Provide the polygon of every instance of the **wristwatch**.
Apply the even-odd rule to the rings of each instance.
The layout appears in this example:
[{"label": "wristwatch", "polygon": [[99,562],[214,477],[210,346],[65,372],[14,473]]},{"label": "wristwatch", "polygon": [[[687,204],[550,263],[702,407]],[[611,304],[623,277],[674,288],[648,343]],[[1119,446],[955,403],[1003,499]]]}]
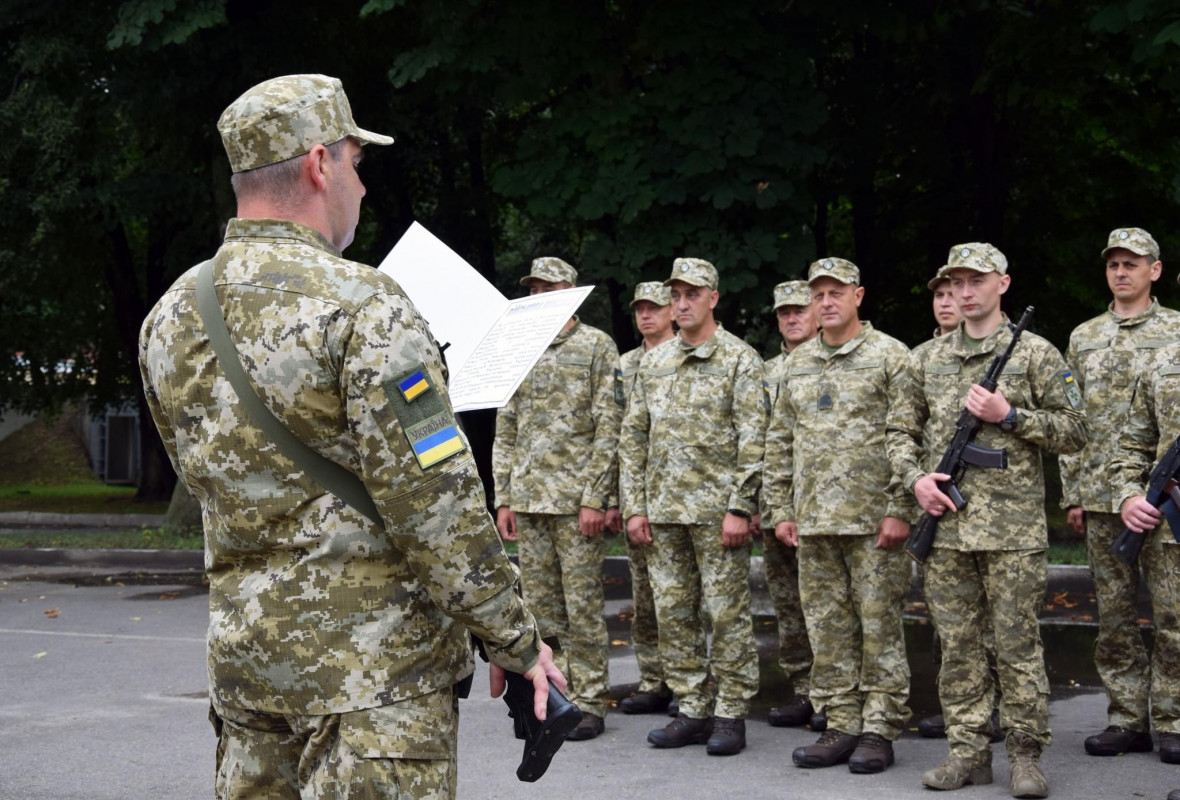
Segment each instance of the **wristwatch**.
[{"label": "wristwatch", "polygon": [[727,513],[747,519],[747,520],[751,518],[750,513],[743,510],[737,509],[727,509]]},{"label": "wristwatch", "polygon": [[1003,420],[1000,423],[999,427],[1005,432],[1011,433],[1016,430],[1018,420],[1016,406],[1010,406],[1010,410]]}]

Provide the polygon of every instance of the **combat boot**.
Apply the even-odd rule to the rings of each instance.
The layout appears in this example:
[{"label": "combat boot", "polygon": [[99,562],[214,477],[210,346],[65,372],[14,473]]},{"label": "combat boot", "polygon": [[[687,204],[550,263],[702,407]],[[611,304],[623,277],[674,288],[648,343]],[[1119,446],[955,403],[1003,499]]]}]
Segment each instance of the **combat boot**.
[{"label": "combat boot", "polygon": [[1013,798],[1046,798],[1049,793],[1048,783],[1038,764],[1042,746],[1027,734],[1015,730],[1007,736],[1006,743],[1011,768],[1010,791]]},{"label": "combat boot", "polygon": [[688,717],[679,713],[676,718],[665,727],[650,731],[647,738],[649,743],[658,748],[677,748],[692,744],[706,744],[713,731],[713,718],[700,719]]},{"label": "combat boot", "polygon": [[869,774],[882,772],[894,763],[894,755],[892,743],[875,732],[866,732],[860,736],[856,747],[849,758],[848,764],[850,772],[858,774]]},{"label": "combat boot", "polygon": [[1171,764],[1180,764],[1180,733],[1174,733],[1168,732],[1160,734],[1159,755],[1161,762]]},{"label": "combat boot", "polygon": [[817,733],[821,733],[827,730],[828,720],[826,714],[822,713],[813,713],[808,724],[812,730]]},{"label": "combat boot", "polygon": [[1089,737],[1084,741],[1084,746],[1087,753],[1094,756],[1117,756],[1129,752],[1152,752],[1153,744],[1150,733],[1134,731],[1112,725],[1100,733]]},{"label": "combat boot", "polygon": [[772,708],[768,714],[768,725],[775,727],[796,727],[805,725],[814,714],[814,709],[807,695],[801,694],[795,694],[787,703],[780,707]]},{"label": "combat boot", "polygon": [[622,700],[619,706],[620,710],[627,714],[645,714],[662,712],[667,709],[672,699],[671,692],[665,689],[662,693],[640,691]]},{"label": "combat boot", "polygon": [[574,729],[567,734],[567,740],[574,741],[589,740],[595,738],[603,732],[605,727],[603,717],[597,715],[589,712],[585,712],[581,721]]},{"label": "combat boot", "polygon": [[1180,789],[1177,789],[1170,791],[1167,797],[1167,800],[1180,800]]},{"label": "combat boot", "polygon": [[746,744],[744,719],[735,719],[717,716],[713,718],[713,732],[707,741],[707,754],[712,755],[735,755],[745,748]]},{"label": "combat boot", "polygon": [[927,771],[921,777],[922,784],[928,788],[938,790],[956,790],[968,784],[977,785],[991,784],[993,780],[992,765],[992,753],[989,748],[974,758],[952,755],[940,766]]},{"label": "combat boot", "polygon": [[817,768],[828,767],[848,761],[858,744],[858,737],[832,729],[826,729],[815,744],[796,748],[792,756],[794,762],[797,766],[807,768]]}]

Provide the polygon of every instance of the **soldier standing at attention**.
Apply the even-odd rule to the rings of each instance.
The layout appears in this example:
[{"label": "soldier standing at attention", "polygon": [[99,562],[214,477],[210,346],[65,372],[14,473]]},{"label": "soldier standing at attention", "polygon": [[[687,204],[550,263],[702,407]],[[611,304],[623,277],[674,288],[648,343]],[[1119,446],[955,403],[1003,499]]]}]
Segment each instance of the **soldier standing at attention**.
[{"label": "soldier standing at attention", "polygon": [[[637,693],[620,701],[620,708],[624,713],[637,714],[662,712],[668,708],[673,695],[665,682],[659,655],[659,634],[647,560],[648,547],[633,544],[628,536],[626,540],[633,598],[632,640],[639,667],[640,680]],[[631,304],[636,325],[643,338],[643,344],[620,357],[617,398],[624,407],[633,387],[641,359],[646,352],[674,337],[669,290],[659,280],[637,284]]]},{"label": "soldier standing at attention", "polygon": [[[807,724],[815,712],[809,697],[812,653],[800,600],[797,549],[777,540],[772,529],[768,529],[764,536],[764,565],[767,583],[776,614],[779,642],[779,663],[791,686],[792,695],[785,706],[769,709],[768,724],[777,727],[795,727]],[[764,370],[771,406],[777,396],[789,354],[799,346],[815,337],[818,329],[807,281],[780,282],[774,289],[774,310],[782,339],[780,353],[765,362]]]},{"label": "soldier standing at attention", "polygon": [[[650,547],[648,558],[659,629],[659,648],[666,681],[679,699],[679,714],[666,727],[649,732],[648,741],[660,749],[705,743],[710,755],[735,755],[745,748],[745,719],[760,682],[748,587],[751,519],[756,510],[766,417],[762,362],[752,347],[723,329],[712,315],[719,298],[717,271],[711,263],[695,258],[677,258],[666,282],[680,334],[644,355],[628,404],[620,437],[620,493],[629,536],[635,544]],[[712,624],[712,643],[708,649],[700,612],[702,601]],[[716,699],[711,696],[706,682],[710,672],[716,681]]]},{"label": "soldier standing at attention", "polygon": [[218,309],[262,401],[299,439],[362,479],[384,524],[384,528],[314,482],[254,425],[216,358],[197,309],[197,267],[184,274],[153,307],[141,329],[139,361],[149,408],[177,473],[202,507],[210,598],[208,641],[211,719],[218,734],[216,792],[218,798],[455,797],[459,683],[474,670],[469,630],[483,638],[492,663],[493,695],[503,689],[503,668],[521,671],[535,684],[537,716],[544,718],[548,673],[560,687],[564,683],[516,590],[516,573],[496,539],[473,460],[452,416],[442,359],[428,328],[397,284],[383,273],[340,257],[353,237],[365,189],[357,173],[365,144],[389,145],[393,139],[357,128],[340,81],[320,75],[293,75],[269,80],[245,92],[224,111],[218,125],[231,165],[238,210],[211,265]]},{"label": "soldier standing at attention", "polygon": [[1150,660],[1140,631],[1138,604],[1140,577],[1138,566],[1130,568],[1110,552],[1111,544],[1123,528],[1112,493],[1110,463],[1139,375],[1144,375],[1153,355],[1161,348],[1180,339],[1180,313],[1160,306],[1151,291],[1162,272],[1158,245],[1151,235],[1139,228],[1122,228],[1112,231],[1102,255],[1113,300],[1106,312],[1078,326],[1072,333],[1066,357],[1084,397],[1090,440],[1081,453],[1060,458],[1064,505],[1069,526],[1085,536],[1099,614],[1099,630],[1095,648],[1095,664],[1108,694],[1108,728],[1084,741],[1087,754],[1112,757],[1127,752],[1150,752],[1153,748],[1149,722],[1149,696],[1153,693]]},{"label": "soldier standing at attention", "polygon": [[1140,380],[1116,444],[1110,469],[1113,481],[1115,503],[1127,528],[1146,537],[1139,558],[1152,600],[1155,637],[1152,655],[1148,667],[1152,725],[1159,734],[1159,759],[1166,764],[1180,764],[1180,548],[1169,525],[1161,523],[1161,512],[1145,501],[1144,493],[1150,471],[1180,435],[1180,344],[1173,343],[1157,350]]},{"label": "soldier standing at attention", "polygon": [[954,331],[958,326],[962,318],[954,298],[949,279],[942,275],[940,270],[939,274],[928,282],[928,288],[933,292],[932,303],[933,313],[938,326],[932,334],[932,338],[920,344],[912,350],[914,357],[920,361],[924,350],[928,348],[938,337],[946,335]]},{"label": "soldier standing at attention", "polygon": [[795,749],[793,759],[797,767],[829,767],[846,761],[854,773],[879,773],[894,763],[893,745],[908,718],[909,671],[901,619],[910,576],[909,562],[901,548],[917,510],[898,477],[907,459],[915,460],[920,432],[913,418],[914,388],[908,348],[857,317],[864,293],[857,265],[843,259],[827,258],[812,264],[808,273],[811,297],[822,335],[798,347],[790,356],[770,420],[766,442],[765,499],[778,540],[798,548],[800,593],[814,657],[809,694],[816,711],[827,716],[827,728],[815,744]]},{"label": "soldier standing at attention", "polygon": [[[983,642],[986,616],[992,617],[1001,695],[1000,717],[1011,767],[1010,788],[1013,797],[1046,797],[1049,786],[1038,764],[1042,749],[1051,742],[1048,715],[1048,686],[1037,616],[1047,583],[1047,528],[1045,519],[1042,450],[1059,454],[1078,451],[1087,441],[1081,396],[1060,353],[1044,338],[1025,332],[992,393],[978,385],[996,355],[1006,349],[1013,335],[999,304],[1010,283],[1007,258],[989,243],[968,243],[954,247],[941,273],[949,278],[964,321],[957,331],[938,338],[924,356],[918,414],[925,427],[924,466],[909,469],[904,476],[924,511],[940,519],[934,546],[925,564],[926,598],[944,646],[938,687],[950,751],[947,761],[922,775],[924,786],[944,790],[991,782],[990,718],[995,700]],[[984,423],[975,440],[979,445],[1007,450],[1008,469],[968,468],[960,486],[968,505],[959,512],[937,484],[951,476],[931,472],[951,439],[963,406]]]},{"label": "soldier standing at attention", "polygon": [[[604,527],[616,479],[615,455],[621,411],[614,394],[617,349],[607,333],[581,323],[575,315],[565,325],[504,408],[498,410],[493,460],[498,530],[507,541],[518,540],[524,595],[536,612],[542,635],[558,637],[558,662],[569,677],[569,698],[584,711],[583,720],[566,738],[573,741],[593,739],[603,731],[609,692],[607,631],[604,616],[602,572],[605,555]],[[530,274],[520,280],[532,296],[575,286],[578,272],[562,259],[546,257],[533,260]]]}]

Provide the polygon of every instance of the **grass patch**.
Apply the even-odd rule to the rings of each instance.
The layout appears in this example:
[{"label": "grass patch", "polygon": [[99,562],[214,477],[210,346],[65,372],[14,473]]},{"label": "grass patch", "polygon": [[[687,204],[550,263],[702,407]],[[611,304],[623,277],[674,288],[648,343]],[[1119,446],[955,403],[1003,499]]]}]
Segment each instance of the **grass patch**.
[{"label": "grass patch", "polygon": [[1087,565],[1088,561],[1085,542],[1063,542],[1061,543],[1050,543],[1048,550],[1048,563],[1058,565]]},{"label": "grass patch", "polygon": [[168,508],[169,502],[135,502],[136,487],[113,486],[97,481],[84,480],[65,484],[51,485],[32,483],[0,485],[0,512],[22,511],[48,513],[101,514],[164,514]]},{"label": "grass patch", "polygon": [[7,549],[40,548],[126,549],[189,550],[203,550],[203,537],[201,533],[172,533],[162,529],[142,528],[140,529],[116,530],[97,532],[50,530],[31,530],[0,535],[0,548]]}]

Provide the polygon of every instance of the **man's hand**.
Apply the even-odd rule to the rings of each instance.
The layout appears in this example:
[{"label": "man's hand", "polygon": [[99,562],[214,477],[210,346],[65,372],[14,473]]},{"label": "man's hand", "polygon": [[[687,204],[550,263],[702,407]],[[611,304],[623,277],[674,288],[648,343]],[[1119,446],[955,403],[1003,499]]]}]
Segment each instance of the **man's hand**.
[{"label": "man's hand", "polygon": [[761,528],[760,526],[761,518],[760,514],[754,514],[749,521],[749,532],[752,537],[761,537]]},{"label": "man's hand", "polygon": [[1079,506],[1070,506],[1067,510],[1067,524],[1070,529],[1077,533],[1085,534],[1086,530],[1085,511]]},{"label": "man's hand", "polygon": [[727,512],[722,522],[722,545],[727,548],[734,548],[744,546],[749,540],[749,535],[751,520],[746,517]]},{"label": "man's hand", "polygon": [[583,536],[587,538],[593,538],[600,535],[604,528],[606,517],[606,513],[586,506],[581,506],[579,510],[579,517],[578,519],[579,529]]},{"label": "man's hand", "polygon": [[978,384],[974,384],[970,387],[966,402],[966,407],[969,412],[984,422],[999,424],[1007,416],[1011,407],[999,388],[994,392],[989,392]]},{"label": "man's hand", "polygon": [[[540,722],[545,720],[549,692],[548,681],[552,681],[564,694],[566,687],[566,679],[559,669],[555,666],[551,648],[542,641],[539,658],[535,665],[523,673],[523,677],[532,682],[534,689],[534,714]],[[494,664],[489,664],[489,678],[491,695],[494,699],[502,694],[506,686],[505,670]]]},{"label": "man's hand", "polygon": [[924,511],[934,517],[940,517],[946,512],[956,510],[952,499],[940,490],[938,486],[938,482],[950,481],[951,476],[943,473],[929,473],[921,478],[914,484],[913,491],[918,502]]},{"label": "man's hand", "polygon": [[623,531],[623,522],[620,510],[617,508],[609,508],[606,513],[605,527],[615,535]]},{"label": "man's hand", "polygon": [[885,516],[879,526],[876,547],[884,549],[891,549],[900,545],[908,538],[911,526],[908,522],[893,517]]},{"label": "man's hand", "polygon": [[791,547],[798,547],[799,539],[797,524],[793,521],[785,521],[778,524],[775,528],[775,535],[778,540],[784,544]]},{"label": "man's hand", "polygon": [[1147,502],[1144,495],[1129,497],[1123,504],[1120,513],[1122,519],[1127,528],[1136,533],[1143,533],[1152,529],[1160,523],[1162,518],[1162,513],[1157,509]]},{"label": "man's hand", "polygon": [[517,541],[517,525],[516,516],[513,510],[506,506],[502,506],[497,509],[496,526],[502,538],[506,541]]},{"label": "man's hand", "polygon": [[634,515],[629,518],[627,522],[627,534],[633,544],[640,546],[650,545],[652,542],[652,535],[650,525],[646,516],[640,515]]}]

